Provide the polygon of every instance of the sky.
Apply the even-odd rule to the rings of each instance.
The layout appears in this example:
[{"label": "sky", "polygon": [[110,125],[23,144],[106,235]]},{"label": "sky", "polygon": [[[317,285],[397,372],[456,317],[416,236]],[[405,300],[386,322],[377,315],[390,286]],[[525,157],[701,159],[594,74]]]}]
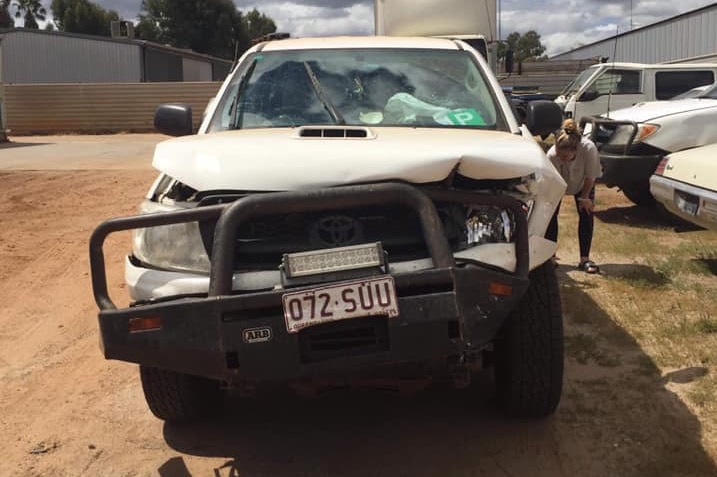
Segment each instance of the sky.
[{"label": "sky", "polygon": [[[539,35],[549,57],[629,30],[654,23],[714,3],[714,1],[694,0],[498,0],[499,19],[498,28],[503,39],[515,31],[522,33],[534,29]],[[290,33],[294,37],[337,35],[369,35],[373,33],[373,0],[234,0],[238,8],[245,13],[255,8],[273,19],[277,25],[277,31]],[[142,0],[93,0],[105,8],[117,10],[122,18],[135,20]],[[51,0],[42,0],[48,11]]]}]

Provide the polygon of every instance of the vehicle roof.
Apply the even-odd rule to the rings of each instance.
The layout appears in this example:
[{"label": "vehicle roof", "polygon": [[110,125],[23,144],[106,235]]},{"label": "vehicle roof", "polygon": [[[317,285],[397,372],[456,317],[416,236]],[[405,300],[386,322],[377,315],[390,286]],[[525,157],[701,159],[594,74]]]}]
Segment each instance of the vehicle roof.
[{"label": "vehicle roof", "polygon": [[310,49],[343,49],[366,48],[404,48],[409,49],[416,48],[459,50],[458,45],[450,39],[427,37],[367,36],[339,36],[335,37],[318,37],[296,38],[273,41],[257,45],[263,51],[280,51]]},{"label": "vehicle roof", "polygon": [[608,67],[612,68],[613,67],[639,69],[680,69],[703,68],[717,68],[717,63],[701,63],[659,64],[661,63],[653,64],[622,62],[607,62],[605,63],[600,63],[589,66],[591,68]]}]

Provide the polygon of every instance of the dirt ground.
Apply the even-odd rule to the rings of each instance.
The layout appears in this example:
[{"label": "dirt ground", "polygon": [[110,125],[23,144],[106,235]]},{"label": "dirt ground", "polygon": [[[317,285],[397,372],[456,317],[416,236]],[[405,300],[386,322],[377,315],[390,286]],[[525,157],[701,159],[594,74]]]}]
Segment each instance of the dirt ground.
[{"label": "dirt ground", "polygon": [[[608,336],[604,352],[620,356],[620,367],[568,358],[563,399],[554,417],[537,421],[509,420],[501,416],[491,398],[491,377],[485,374],[469,393],[437,388],[408,397],[378,392],[330,395],[310,401],[286,395],[262,399],[229,398],[224,418],[188,427],[169,426],[154,418],[145,405],[135,365],[104,360],[98,345],[97,310],[91,292],[88,259],[88,239],[95,226],[108,217],[133,214],[155,175],[150,165],[152,146],[161,136],[131,135],[105,138],[20,138],[11,145],[0,145],[0,399],[0,477],[9,476],[355,476],[643,476],[717,476],[716,452],[703,435],[702,425],[633,338],[612,322],[609,309],[601,306],[599,277],[584,278],[560,266],[561,286],[574,297],[566,314],[566,331]],[[128,236],[120,236],[107,243],[109,284],[113,295],[122,296],[122,256],[129,248]],[[582,309],[597,309],[597,318],[589,322],[579,319]]]}]

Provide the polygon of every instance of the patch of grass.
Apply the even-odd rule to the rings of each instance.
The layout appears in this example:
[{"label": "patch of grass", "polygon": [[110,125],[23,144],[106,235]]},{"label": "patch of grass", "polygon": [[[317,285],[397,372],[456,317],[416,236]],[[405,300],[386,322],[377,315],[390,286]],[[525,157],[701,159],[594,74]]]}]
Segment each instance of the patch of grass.
[{"label": "patch of grass", "polygon": [[659,242],[655,240],[655,235],[653,231],[641,229],[627,229],[627,232],[617,233],[614,229],[605,228],[597,237],[610,245],[611,252],[615,254],[636,257],[658,255],[663,249]]},{"label": "patch of grass", "polygon": [[715,377],[711,376],[698,381],[694,385],[694,386],[687,394],[692,403],[701,408],[706,409],[714,408],[715,406],[717,383]]},{"label": "patch of grass", "polygon": [[706,334],[713,334],[717,333],[717,319],[713,318],[709,316],[704,316],[699,318],[695,324],[696,329],[701,333]]},{"label": "patch of grass", "polygon": [[643,266],[636,266],[626,269],[621,273],[612,277],[613,278],[625,282],[631,287],[643,290],[649,290],[663,288],[671,283],[669,276],[663,272],[653,270],[652,268]]},{"label": "patch of grass", "polygon": [[717,260],[717,251],[714,250],[715,244],[706,244],[700,241],[682,243],[675,247],[671,248],[666,256],[662,257],[655,267],[658,272],[672,278],[677,277],[678,275],[687,273],[706,276],[715,275],[712,266],[713,261]]}]

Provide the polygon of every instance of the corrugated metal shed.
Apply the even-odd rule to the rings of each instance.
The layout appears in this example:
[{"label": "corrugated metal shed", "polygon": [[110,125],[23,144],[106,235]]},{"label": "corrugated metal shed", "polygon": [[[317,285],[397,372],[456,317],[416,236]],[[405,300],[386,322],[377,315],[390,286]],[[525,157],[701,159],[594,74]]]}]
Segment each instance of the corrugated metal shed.
[{"label": "corrugated metal shed", "polygon": [[559,60],[607,57],[612,61],[646,63],[658,63],[692,58],[717,53],[717,3],[650,25],[640,28],[551,57]]},{"label": "corrugated metal shed", "polygon": [[11,29],[0,31],[0,83],[8,84],[47,83],[110,83],[157,81],[195,81],[199,80],[214,81],[223,80],[231,65],[231,61],[182,49],[140,40],[37,30]]},{"label": "corrugated metal shed", "polygon": [[183,58],[183,77],[184,81],[213,81],[213,65],[210,63],[203,62],[188,58]]},{"label": "corrugated metal shed", "polygon": [[15,30],[1,35],[0,42],[2,67],[0,81],[7,84],[20,83],[129,82],[141,82],[141,61],[140,48],[134,44],[115,41],[89,40],[79,37],[64,35],[53,35],[27,31]]}]

